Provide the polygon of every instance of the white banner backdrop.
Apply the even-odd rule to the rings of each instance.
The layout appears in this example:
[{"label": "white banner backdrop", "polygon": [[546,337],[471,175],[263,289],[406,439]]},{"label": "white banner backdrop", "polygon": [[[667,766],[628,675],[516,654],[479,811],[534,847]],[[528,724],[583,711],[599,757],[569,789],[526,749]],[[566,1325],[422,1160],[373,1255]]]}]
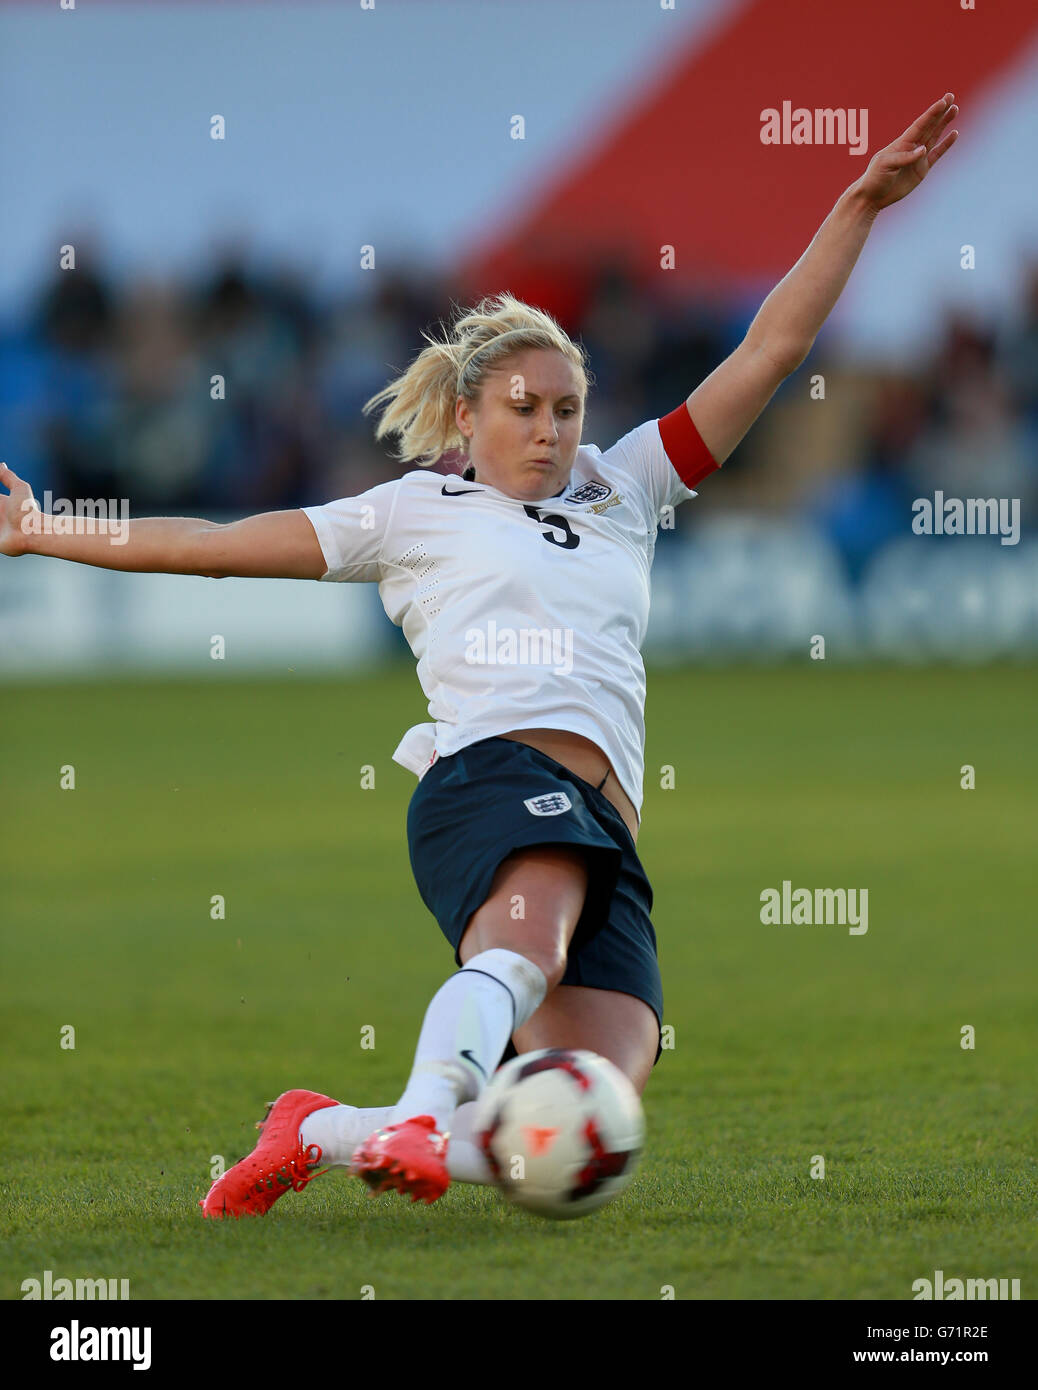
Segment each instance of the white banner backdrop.
[{"label": "white banner backdrop", "polygon": [[386,649],[395,646],[395,635],[372,586],[261,579],[207,579],[187,576],[121,573],[31,557],[13,560],[0,557],[0,679],[76,673],[104,675],[124,672],[165,671],[200,675],[218,671],[347,670],[377,663]]},{"label": "white banner backdrop", "polygon": [[[1038,542],[1001,546],[997,536],[903,537],[876,554],[859,585],[849,584],[839,556],[825,536],[809,525],[742,516],[707,519],[686,536],[660,536],[653,571],[653,603],[644,654],[648,663],[807,658],[821,636],[827,660],[977,661],[1038,655]],[[408,655],[402,634],[388,622],[374,584],[340,584],[279,580],[212,579],[112,572],[32,557],[16,560],[0,557],[0,679],[149,672],[203,675],[207,672],[350,671]]]}]

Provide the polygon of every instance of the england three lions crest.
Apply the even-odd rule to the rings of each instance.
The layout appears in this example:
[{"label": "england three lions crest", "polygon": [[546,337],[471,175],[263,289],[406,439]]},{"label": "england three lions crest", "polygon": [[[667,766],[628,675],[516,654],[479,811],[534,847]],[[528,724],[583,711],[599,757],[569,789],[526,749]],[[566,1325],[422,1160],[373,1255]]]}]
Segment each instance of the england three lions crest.
[{"label": "england three lions crest", "polygon": [[591,481],[583,484],[565,500],[578,504],[596,503],[601,501],[611,493],[612,489],[608,486],[598,481]]},{"label": "england three lions crest", "polygon": [[571,809],[572,804],[567,794],[563,792],[552,792],[524,800],[524,805],[534,816],[552,816],[561,814]]}]

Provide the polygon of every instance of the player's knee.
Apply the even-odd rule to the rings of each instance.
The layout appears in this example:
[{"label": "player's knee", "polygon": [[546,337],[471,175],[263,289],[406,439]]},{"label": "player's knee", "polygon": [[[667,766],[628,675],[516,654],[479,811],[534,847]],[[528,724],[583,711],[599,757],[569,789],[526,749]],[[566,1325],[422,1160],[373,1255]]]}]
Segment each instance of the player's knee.
[{"label": "player's knee", "polygon": [[552,992],[561,981],[567,967],[567,955],[565,947],[562,943],[554,943],[531,941],[528,937],[524,939],[504,939],[493,943],[526,958],[539,969],[545,978],[548,995]]},{"label": "player's knee", "polygon": [[568,960],[565,942],[557,938],[538,937],[527,932],[518,935],[511,931],[495,930],[493,926],[473,922],[463,938],[458,956],[463,964],[480,952],[498,948],[516,953],[533,963],[542,973],[546,982],[546,992],[550,994],[561,981],[566,971]]},{"label": "player's knee", "polygon": [[567,952],[565,946],[560,943],[556,943],[550,946],[518,949],[538,966],[544,975],[547,985],[547,992],[551,993],[561,982],[567,967]]}]

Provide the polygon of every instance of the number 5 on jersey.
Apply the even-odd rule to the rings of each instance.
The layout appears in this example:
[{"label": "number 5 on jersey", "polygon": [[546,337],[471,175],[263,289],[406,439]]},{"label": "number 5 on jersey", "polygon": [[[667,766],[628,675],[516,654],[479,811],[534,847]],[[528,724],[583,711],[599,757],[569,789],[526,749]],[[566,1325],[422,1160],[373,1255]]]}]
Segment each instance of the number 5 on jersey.
[{"label": "number 5 on jersey", "polygon": [[541,532],[544,539],[550,543],[564,549],[571,550],[576,548],[580,542],[580,537],[571,530],[568,519],[560,514],[548,514],[542,516],[539,509],[531,505],[524,505],[524,510],[527,516],[556,530],[561,530],[564,534],[563,540],[545,530]]}]

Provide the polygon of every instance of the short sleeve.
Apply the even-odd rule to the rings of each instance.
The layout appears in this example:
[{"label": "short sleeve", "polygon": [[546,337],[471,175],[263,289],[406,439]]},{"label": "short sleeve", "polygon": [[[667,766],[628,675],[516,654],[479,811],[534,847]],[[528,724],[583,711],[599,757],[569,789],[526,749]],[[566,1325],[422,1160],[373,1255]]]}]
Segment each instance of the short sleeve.
[{"label": "short sleeve", "polygon": [[402,480],[395,479],[378,485],[359,495],[301,509],[314,526],[327,567],[322,580],[346,582],[380,582],[382,549]]},{"label": "short sleeve", "polygon": [[664,506],[674,506],[695,496],[694,487],[719,466],[710,454],[683,402],[675,411],[657,420],[649,421],[633,429],[604,454],[603,458],[632,475],[641,485],[652,513],[657,521]]}]

